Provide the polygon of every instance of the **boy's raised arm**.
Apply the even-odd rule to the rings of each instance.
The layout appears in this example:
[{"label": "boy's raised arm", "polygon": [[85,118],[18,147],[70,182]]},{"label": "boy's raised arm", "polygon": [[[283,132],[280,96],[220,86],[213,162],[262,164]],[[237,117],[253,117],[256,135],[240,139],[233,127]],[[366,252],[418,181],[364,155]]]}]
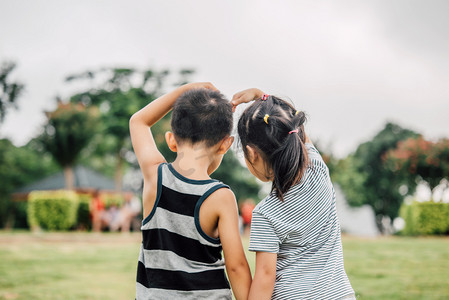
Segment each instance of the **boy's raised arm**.
[{"label": "boy's raised arm", "polygon": [[207,82],[205,83],[192,83],[184,85],[156,99],[134,114],[130,120],[130,133],[133,147],[143,174],[144,178],[148,178],[150,168],[165,161],[165,159],[158,150],[152,134],[150,128],[152,126],[169,112],[172,108],[177,98],[190,89],[204,88],[208,89],[217,90],[212,84]]},{"label": "boy's raised arm", "polygon": [[242,245],[239,228],[237,203],[234,195],[232,191],[227,189],[221,189],[214,193],[213,197],[219,197],[220,203],[218,227],[219,237],[222,244],[227,274],[236,300],[247,299],[251,283],[251,274]]}]

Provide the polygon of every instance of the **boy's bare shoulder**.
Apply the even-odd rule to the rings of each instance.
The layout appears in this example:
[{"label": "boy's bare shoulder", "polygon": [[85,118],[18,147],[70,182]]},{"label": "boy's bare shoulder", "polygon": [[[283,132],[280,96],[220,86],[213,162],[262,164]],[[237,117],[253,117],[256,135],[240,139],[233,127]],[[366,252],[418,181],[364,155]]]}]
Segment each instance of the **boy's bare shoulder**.
[{"label": "boy's bare shoulder", "polygon": [[209,201],[212,202],[218,206],[222,207],[225,206],[236,206],[237,202],[236,203],[236,198],[232,190],[228,188],[221,188],[213,192],[209,197]]}]

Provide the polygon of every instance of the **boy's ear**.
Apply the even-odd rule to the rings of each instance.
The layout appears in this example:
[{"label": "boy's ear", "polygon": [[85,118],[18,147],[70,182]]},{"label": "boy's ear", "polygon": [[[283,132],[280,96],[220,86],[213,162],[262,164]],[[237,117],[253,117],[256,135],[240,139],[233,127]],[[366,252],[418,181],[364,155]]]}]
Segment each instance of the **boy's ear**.
[{"label": "boy's ear", "polygon": [[169,131],[165,133],[165,136],[166,142],[169,148],[172,152],[177,152],[177,143],[173,133]]},{"label": "boy's ear", "polygon": [[234,140],[234,138],[233,136],[229,136],[229,137],[224,138],[221,143],[218,149],[218,154],[224,154],[228,151],[232,144]]}]

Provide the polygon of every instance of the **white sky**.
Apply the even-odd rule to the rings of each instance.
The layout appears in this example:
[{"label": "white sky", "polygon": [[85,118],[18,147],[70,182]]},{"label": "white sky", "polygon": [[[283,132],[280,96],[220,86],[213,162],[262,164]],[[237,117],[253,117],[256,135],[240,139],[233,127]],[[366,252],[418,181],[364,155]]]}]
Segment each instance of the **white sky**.
[{"label": "white sky", "polygon": [[8,137],[20,146],[38,134],[45,120],[43,110],[55,108],[55,95],[67,97],[74,92],[74,86],[63,82],[67,75],[101,67],[169,68],[175,70],[182,68],[195,68],[196,72],[193,80],[213,82],[229,99],[237,91],[250,87],[259,87],[268,93],[291,99],[299,109],[305,110],[309,117],[307,128],[312,139],[329,148],[339,157],[354,151],[359,144],[370,139],[390,120],[417,131],[432,139],[449,136],[449,1],[386,0],[382,1],[219,1],[215,0],[107,1],[47,1],[0,0],[0,61],[13,60],[19,64],[13,76],[26,84],[26,92],[19,101],[20,111],[10,111],[0,130],[0,137]]}]

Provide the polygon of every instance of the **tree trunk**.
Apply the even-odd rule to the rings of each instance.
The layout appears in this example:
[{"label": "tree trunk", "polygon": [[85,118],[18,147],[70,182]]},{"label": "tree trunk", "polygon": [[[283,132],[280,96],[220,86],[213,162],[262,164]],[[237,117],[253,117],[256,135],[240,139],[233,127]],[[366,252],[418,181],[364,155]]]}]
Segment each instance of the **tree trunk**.
[{"label": "tree trunk", "polygon": [[74,188],[74,174],[72,166],[65,166],[64,169],[65,184],[65,188],[69,190],[73,190]]}]

